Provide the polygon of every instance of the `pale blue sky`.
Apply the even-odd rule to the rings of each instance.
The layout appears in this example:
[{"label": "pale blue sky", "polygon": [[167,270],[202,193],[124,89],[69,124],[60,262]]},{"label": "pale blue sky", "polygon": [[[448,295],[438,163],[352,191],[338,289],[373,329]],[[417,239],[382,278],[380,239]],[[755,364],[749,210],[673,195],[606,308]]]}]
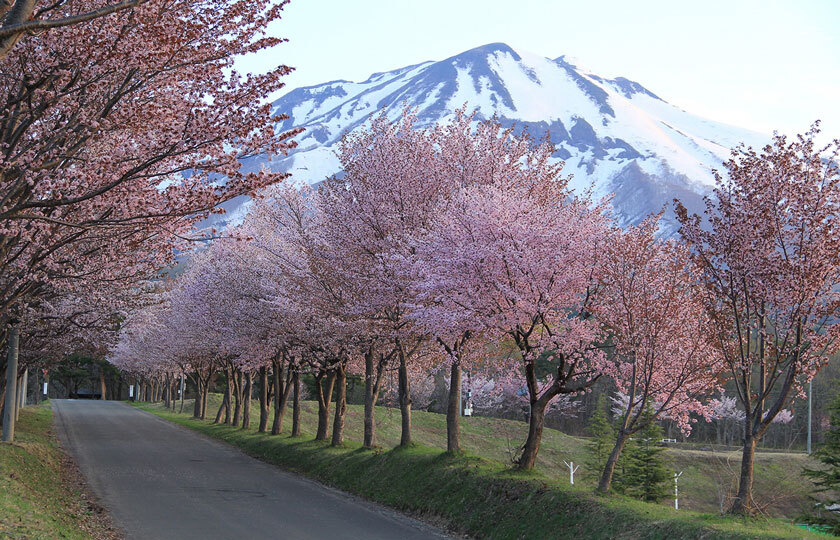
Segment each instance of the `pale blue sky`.
[{"label": "pale blue sky", "polygon": [[288,89],[337,79],[364,80],[373,72],[384,71],[428,60],[439,60],[486,43],[503,42],[514,48],[553,58],[565,54],[574,57],[598,75],[624,76],[639,82],[662,98],[690,112],[720,121],[766,132],[776,129],[788,133],[804,131],[816,117],[822,119],[825,136],[840,137],[840,0],[706,0],[693,2],[676,0],[584,0],[574,1],[520,0],[506,3],[498,0],[427,0],[423,1],[349,0],[293,0],[272,32],[291,41],[247,63],[250,67],[282,62],[297,68],[287,79]]}]

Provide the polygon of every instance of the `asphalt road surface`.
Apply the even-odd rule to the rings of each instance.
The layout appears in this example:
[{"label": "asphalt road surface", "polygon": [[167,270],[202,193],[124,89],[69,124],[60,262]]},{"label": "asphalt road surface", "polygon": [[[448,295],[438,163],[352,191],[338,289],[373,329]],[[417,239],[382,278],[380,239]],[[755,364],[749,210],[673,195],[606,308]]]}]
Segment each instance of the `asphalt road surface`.
[{"label": "asphalt road surface", "polygon": [[415,540],[445,537],[442,533],[415,520],[345,494],[251,458],[232,447],[119,402],[84,400],[53,400],[57,432],[63,446],[72,453],[94,492],[109,510],[114,523],[126,533],[127,538],[144,540],[243,539]]}]

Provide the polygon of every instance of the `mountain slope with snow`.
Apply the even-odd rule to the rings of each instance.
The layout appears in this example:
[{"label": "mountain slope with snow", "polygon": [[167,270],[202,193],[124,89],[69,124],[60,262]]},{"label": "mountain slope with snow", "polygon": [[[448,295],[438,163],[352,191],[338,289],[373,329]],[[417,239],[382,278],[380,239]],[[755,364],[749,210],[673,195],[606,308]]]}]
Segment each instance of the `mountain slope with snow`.
[{"label": "mountain slope with snow", "polygon": [[553,59],[517,52],[505,44],[495,43],[473,49],[441,61],[417,64],[387,72],[373,74],[364,82],[336,81],[293,90],[273,103],[273,112],[290,116],[277,129],[306,128],[298,138],[299,147],[290,155],[267,163],[272,169],[291,172],[298,181],[314,184],[341,170],[334,149],[343,134],[364,124],[371,116],[384,109],[389,117],[397,119],[405,105],[416,108],[421,122],[427,124],[448,120],[459,107],[478,111],[481,119],[497,115],[503,123],[525,127],[537,137],[548,131],[556,148],[555,157],[565,161],[565,173],[574,173],[573,185],[579,190],[593,185],[597,195],[613,194],[615,211],[620,223],[634,223],[678,198],[697,210],[701,199],[714,183],[713,169],[719,169],[732,147],[741,142],[760,147],[770,138],[761,134],[697,117],[668,103],[638,83],[621,77],[610,79],[588,72],[563,56]]}]

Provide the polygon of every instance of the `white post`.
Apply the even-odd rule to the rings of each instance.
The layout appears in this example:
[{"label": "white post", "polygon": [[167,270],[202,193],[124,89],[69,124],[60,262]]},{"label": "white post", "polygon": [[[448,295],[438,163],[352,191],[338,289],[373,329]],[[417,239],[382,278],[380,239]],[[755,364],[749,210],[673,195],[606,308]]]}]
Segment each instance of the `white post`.
[{"label": "white post", "polygon": [[574,462],[566,462],[564,459],[564,463],[568,466],[570,473],[570,484],[574,486],[574,476],[575,472],[579,469],[579,466],[574,466]]},{"label": "white post", "polygon": [[134,385],[129,385],[129,398],[133,398],[134,396]]},{"label": "white post", "polygon": [[43,395],[45,395],[45,397],[48,393],[48,382],[45,381],[43,384]]},{"label": "white post", "polygon": [[675,471],[674,476],[674,504],[675,510],[679,510],[678,495],[678,479],[683,473],[684,472],[676,473]]}]

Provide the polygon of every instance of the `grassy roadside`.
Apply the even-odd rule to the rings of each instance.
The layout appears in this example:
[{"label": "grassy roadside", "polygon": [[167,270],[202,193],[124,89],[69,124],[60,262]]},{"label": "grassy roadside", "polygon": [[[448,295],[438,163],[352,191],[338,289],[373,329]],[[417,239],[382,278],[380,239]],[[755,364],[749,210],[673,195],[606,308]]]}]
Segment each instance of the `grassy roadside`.
[{"label": "grassy roadside", "polygon": [[263,460],[303,474],[335,487],[387,505],[461,533],[480,538],[706,538],[819,538],[782,521],[770,519],[746,520],[672,509],[663,505],[648,504],[618,496],[596,497],[588,486],[569,486],[567,482],[536,472],[526,474],[514,472],[500,461],[468,455],[454,457],[422,444],[406,449],[368,451],[353,441],[338,449],[313,441],[309,429],[304,429],[305,437],[293,439],[285,435],[275,437],[203,421],[164,410],[160,405],[140,404],[140,408],[210,436],[226,441]]},{"label": "grassy roadside", "polygon": [[49,540],[61,538],[66,539],[117,538],[116,533],[110,529],[100,514],[102,510],[86,496],[75,469],[58,446],[52,422],[52,409],[48,403],[22,409],[16,428],[15,443],[0,443],[0,538],[42,539]]}]

